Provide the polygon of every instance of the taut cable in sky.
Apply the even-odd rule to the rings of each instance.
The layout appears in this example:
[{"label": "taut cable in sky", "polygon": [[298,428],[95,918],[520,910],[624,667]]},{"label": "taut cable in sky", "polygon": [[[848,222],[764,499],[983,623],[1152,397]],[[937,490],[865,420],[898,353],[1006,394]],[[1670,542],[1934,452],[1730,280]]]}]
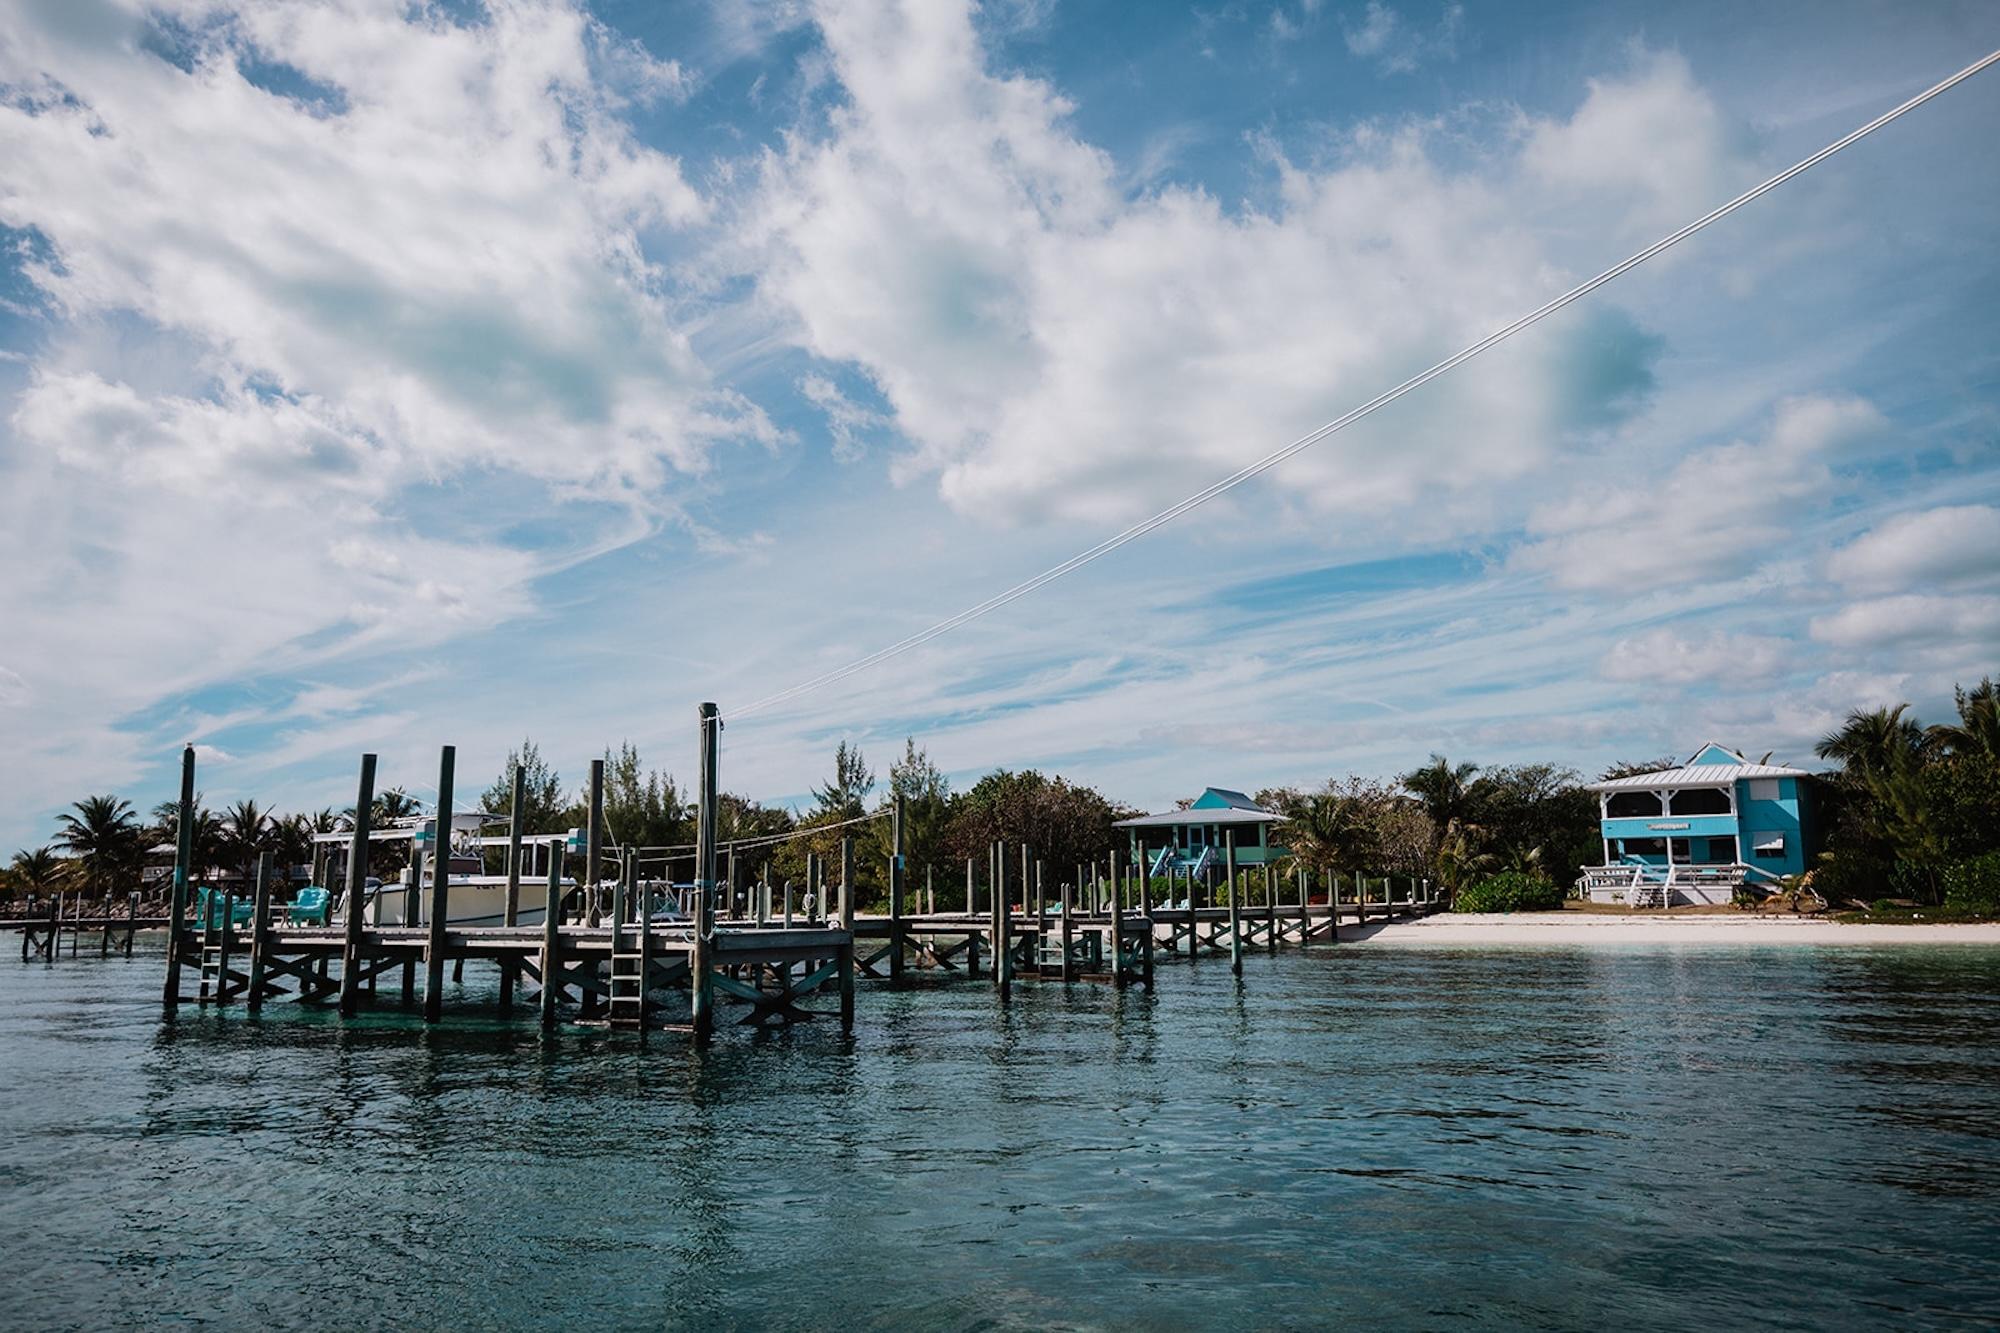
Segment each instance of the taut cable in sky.
[{"label": "taut cable in sky", "polygon": [[837,682],[889,660],[1022,597],[1160,527],[1275,466],[1557,312],[1964,81],[2000,61],[1998,49],[1823,148],[1500,329],[1319,428],[1069,559],[980,603],[875,652],[732,711],[724,710],[726,717],[742,718]]}]

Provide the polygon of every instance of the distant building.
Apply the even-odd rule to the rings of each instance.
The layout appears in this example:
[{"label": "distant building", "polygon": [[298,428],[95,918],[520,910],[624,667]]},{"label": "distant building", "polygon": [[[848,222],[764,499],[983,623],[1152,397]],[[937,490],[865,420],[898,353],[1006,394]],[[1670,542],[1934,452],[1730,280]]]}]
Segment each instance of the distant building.
[{"label": "distant building", "polygon": [[1680,767],[1630,775],[1589,785],[1599,795],[1604,864],[1584,870],[1583,886],[1591,900],[1642,906],[1730,902],[1737,888],[1803,873],[1818,845],[1817,812],[1811,774],[1799,769],[1749,761],[1742,755],[1711,742]]},{"label": "distant building", "polygon": [[1285,848],[1269,839],[1269,828],[1283,817],[1257,805],[1250,797],[1238,790],[1210,787],[1188,808],[1118,821],[1114,827],[1129,831],[1132,855],[1156,876],[1183,875],[1202,880],[1222,865],[1227,837],[1233,834],[1238,868],[1263,864],[1285,854]]}]

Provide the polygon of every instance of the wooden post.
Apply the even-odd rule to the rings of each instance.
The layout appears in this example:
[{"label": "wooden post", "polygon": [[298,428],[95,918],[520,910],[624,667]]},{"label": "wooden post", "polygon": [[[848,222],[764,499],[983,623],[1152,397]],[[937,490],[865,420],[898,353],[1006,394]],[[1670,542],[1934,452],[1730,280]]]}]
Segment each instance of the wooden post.
[{"label": "wooden post", "polygon": [[639,1025],[642,1032],[646,1029],[649,1017],[648,995],[650,986],[653,957],[653,942],[651,928],[652,905],[650,888],[642,884],[639,875],[638,850],[634,848],[627,851],[628,863],[627,876],[632,890],[636,895],[637,928],[639,932],[639,979],[638,993]]},{"label": "wooden post", "polygon": [[[430,857],[432,882],[429,899],[425,989],[423,1017],[426,1023],[437,1023],[441,1018],[448,915],[453,792],[455,771],[455,746],[441,746],[434,839]],[[420,884],[413,884],[413,894]]]},{"label": "wooden post", "polygon": [[1060,914],[1061,978],[1066,984],[1074,979],[1073,958],[1072,892],[1071,885],[1065,881],[1060,887]]},{"label": "wooden post", "polygon": [[[503,926],[510,928],[518,927],[520,887],[522,873],[521,856],[524,829],[522,825],[525,800],[525,768],[517,763],[513,771],[506,870],[507,879],[503,911]],[[499,1006],[504,1010],[513,1006],[517,975],[517,967],[512,955],[500,962]]]},{"label": "wooden post", "polygon": [[353,1017],[359,1000],[359,977],[364,920],[363,902],[368,855],[368,836],[374,790],[377,755],[366,753],[362,755],[352,838],[347,868],[346,907],[338,1010],[343,1017]]},{"label": "wooden post", "polygon": [[904,831],[905,799],[899,793],[894,799],[891,815],[891,852],[889,866],[890,925],[889,979],[893,985],[902,981],[904,943],[903,905],[904,887]]},{"label": "wooden post", "polygon": [[1278,947],[1276,901],[1276,882],[1274,878],[1271,864],[1267,861],[1263,864],[1262,871],[1267,938],[1267,951],[1275,953]]},{"label": "wooden post", "polygon": [[1225,831],[1225,856],[1226,872],[1230,886],[1229,916],[1231,935],[1231,958],[1232,972],[1240,978],[1242,970],[1241,916],[1239,902],[1240,894],[1236,881],[1236,861],[1233,829]]},{"label": "wooden post", "polygon": [[134,890],[128,897],[128,922],[122,949],[123,955],[129,959],[133,952],[140,894]]},{"label": "wooden post", "polygon": [[547,896],[540,961],[541,983],[539,998],[540,1023],[545,1032],[555,1027],[561,990],[560,923],[561,875],[564,847],[560,841],[548,845],[547,864]]},{"label": "wooden post", "polygon": [[793,903],[794,897],[792,881],[788,878],[783,882],[783,912],[782,919],[784,928],[789,930],[793,924]]},{"label": "wooden post", "polygon": [[180,1000],[180,978],[182,935],[182,920],[187,904],[191,871],[194,809],[195,751],[190,743],[183,750],[176,853],[168,915],[167,969],[162,1001],[169,1007],[177,1006]]},{"label": "wooden post", "polygon": [[1110,959],[1114,988],[1122,990],[1126,987],[1128,979],[1123,938],[1124,905],[1122,900],[1123,896],[1118,890],[1118,885],[1114,882],[1112,886],[1110,918]]},{"label": "wooden post", "polygon": [[703,702],[698,709],[699,759],[695,884],[697,907],[693,947],[691,953],[691,994],[692,1024],[696,1041],[705,1044],[712,1035],[714,1024],[714,1001],[710,957],[713,945],[716,854],[716,804],[719,767],[718,747],[720,723],[718,707],[712,702]]},{"label": "wooden post", "polygon": [[[1150,993],[1154,983],[1154,956],[1156,944],[1156,926],[1153,903],[1149,884],[1144,876],[1143,855],[1134,867],[1136,886],[1140,895],[1139,900],[1146,928],[1144,951],[1142,957],[1143,980]],[[1110,875],[1115,893],[1122,882],[1117,850],[1114,846],[1110,854]]]},{"label": "wooden post", "polygon": [[855,904],[853,890],[853,851],[851,838],[843,835],[840,845],[841,883],[840,926],[846,937],[838,955],[841,1020],[843,1033],[852,1032],[856,975],[856,940],[854,934]]},{"label": "wooden post", "polygon": [[1011,900],[1006,881],[1006,854],[1004,840],[995,844],[994,858],[995,874],[993,885],[994,938],[994,979],[1004,1000],[1011,992],[1012,968],[1011,943]]},{"label": "wooden post", "polygon": [[273,866],[273,853],[266,851],[259,856],[254,884],[251,949],[246,998],[246,1006],[253,1011],[261,1007],[265,980],[267,952],[270,944],[270,879]]},{"label": "wooden post", "polygon": [[851,837],[843,836],[840,843],[841,899],[841,913],[842,929],[852,932],[856,906],[854,899],[854,870],[853,847]]},{"label": "wooden post", "polygon": [[585,924],[593,928],[599,925],[601,916],[599,908],[597,887],[601,878],[601,869],[605,762],[601,758],[590,762],[587,802],[587,825],[585,833],[585,872],[578,877],[585,904]]}]

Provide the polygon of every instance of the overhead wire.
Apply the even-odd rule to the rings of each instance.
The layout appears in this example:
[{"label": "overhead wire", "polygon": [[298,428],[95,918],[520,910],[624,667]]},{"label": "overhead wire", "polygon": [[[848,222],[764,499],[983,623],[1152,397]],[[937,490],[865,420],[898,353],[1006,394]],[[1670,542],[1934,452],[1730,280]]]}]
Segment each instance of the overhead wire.
[{"label": "overhead wire", "polygon": [[1611,282],[1913,110],[2000,61],[1998,49],[1856,129],[1483,338],[1333,420],[1193,494],[1031,578],[886,647],[724,714],[741,719],[863,672],[1028,595],[1231,490],[1485,352]]}]

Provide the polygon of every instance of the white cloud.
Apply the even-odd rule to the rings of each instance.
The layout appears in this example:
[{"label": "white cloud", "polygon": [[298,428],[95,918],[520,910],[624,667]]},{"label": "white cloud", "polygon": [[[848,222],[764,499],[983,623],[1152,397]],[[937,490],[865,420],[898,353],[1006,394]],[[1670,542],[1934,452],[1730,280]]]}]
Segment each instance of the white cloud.
[{"label": "white cloud", "polygon": [[[566,0],[519,0],[458,23],[434,8],[370,0],[106,3],[0,7],[0,223],[40,239],[20,248],[42,328],[0,438],[0,622],[32,626],[6,665],[34,706],[13,738],[23,759],[0,777],[0,809],[35,810],[48,792],[122,781],[140,768],[137,716],[180,692],[375,648],[419,648],[523,612],[537,573],[675,514],[679,486],[704,473],[718,443],[775,437],[760,411],[709,378],[657,254],[710,210],[670,156],[637,142],[623,116],[635,105],[676,103],[691,87],[683,70],[603,28]],[[568,498],[611,499],[542,553],[508,547],[476,497],[525,477],[543,515]]]},{"label": "white cloud", "polygon": [[[1464,12],[1461,4],[1446,3],[1435,25],[1413,24],[1395,9],[1377,0],[1370,0],[1359,22],[1345,26],[1344,35],[1349,52],[1359,57],[1373,61],[1384,74],[1411,73],[1430,59],[1452,59],[1455,55]],[[1306,6],[1308,14],[1319,7],[1315,4]]]},{"label": "white cloud", "polygon": [[1842,648],[1874,648],[1934,644],[1984,646],[2000,645],[2000,595],[1930,595],[1913,593],[1861,600],[1811,621],[1811,637]]},{"label": "white cloud", "polygon": [[1835,465],[1845,463],[1883,438],[1887,422],[1872,405],[1853,397],[1809,397],[1782,401],[1764,438],[1696,450],[1664,464],[1623,455],[1612,460],[1615,479],[1578,487],[1562,499],[1542,505],[1529,518],[1532,540],[1512,557],[1520,567],[1548,572],[1562,586],[1600,591],[1625,591],[1734,577],[1759,564],[1787,559],[1800,506],[1829,494],[1836,484]]},{"label": "white cloud", "polygon": [[1619,639],[1601,661],[1600,671],[1607,679],[1640,682],[1654,681],[1677,685],[1721,685],[1769,678],[1785,666],[1790,655],[1788,641],[1770,636],[1714,632],[1695,638],[1664,627]]},{"label": "white cloud", "polygon": [[2000,510],[1988,505],[1953,505],[1894,516],[1833,553],[1826,564],[1829,575],[1846,586],[1868,591],[1910,590],[1982,579],[2000,574]]},{"label": "white cloud", "polygon": [[822,375],[814,374],[803,377],[799,385],[801,393],[827,417],[833,458],[842,462],[856,462],[866,454],[869,438],[883,430],[889,424],[882,415],[853,402],[830,380]]},{"label": "white cloud", "polygon": [[1653,231],[1691,218],[1726,200],[1740,174],[1740,138],[1699,85],[1685,59],[1675,52],[1639,52],[1630,71],[1621,77],[1592,79],[1585,99],[1571,118],[1531,122],[1523,149],[1523,164],[1536,179],[1566,197],[1616,198],[1627,223]]},{"label": "white cloud", "polygon": [[[1231,208],[1201,190],[1170,186],[1131,199],[1118,166],[1071,129],[1068,103],[1044,82],[989,73],[973,24],[959,4],[866,5],[830,1],[819,10],[834,71],[846,95],[825,132],[768,158],[742,261],[797,342],[820,358],[858,365],[881,390],[912,450],[899,476],[933,475],[954,509],[998,521],[1051,518],[1115,521],[1194,489],[1315,426],[1539,302],[1561,282],[1558,263],[1520,216],[1543,182],[1517,158],[1470,170],[1441,166],[1425,126],[1367,127],[1337,145],[1335,165],[1316,168],[1270,154],[1276,202],[1269,210]],[[1560,452],[1569,433],[1613,419],[1647,391],[1653,344],[1627,317],[1603,306],[1439,381],[1423,397],[1287,466],[1285,495],[1314,511],[1366,517],[1425,494],[1485,505],[1492,486],[1522,477]],[[1691,125],[1713,116],[1698,88],[1634,85],[1649,105],[1683,95]],[[1615,105],[1625,85],[1606,81],[1591,105]]]}]

